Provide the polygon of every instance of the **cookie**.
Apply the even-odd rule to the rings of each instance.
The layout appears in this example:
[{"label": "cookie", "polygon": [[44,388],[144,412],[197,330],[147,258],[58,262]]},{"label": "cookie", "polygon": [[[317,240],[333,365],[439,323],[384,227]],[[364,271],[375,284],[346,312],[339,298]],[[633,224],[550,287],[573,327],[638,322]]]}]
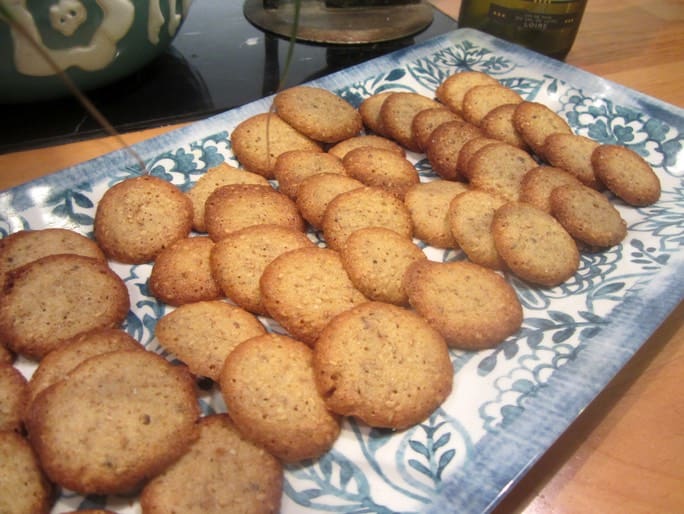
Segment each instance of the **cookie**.
[{"label": "cookie", "polygon": [[0,340],[0,363],[12,364],[16,357],[14,353],[4,346]]},{"label": "cookie", "polygon": [[491,227],[494,212],[507,201],[503,198],[485,191],[475,190],[470,190],[455,197],[450,203],[447,216],[450,230],[457,244],[471,261],[479,265],[492,269],[501,270],[505,268],[505,264],[499,255],[495,245]]},{"label": "cookie", "polygon": [[43,358],[28,381],[28,396],[27,403],[30,404],[40,392],[55,383],[63,379],[82,362],[93,356],[117,350],[144,350],[143,346],[125,331],[117,328],[106,328],[92,330],[78,335],[64,342],[64,344],[52,351]]},{"label": "cookie", "polygon": [[403,287],[402,277],[407,268],[413,261],[427,259],[423,251],[410,240],[389,229],[378,227],[371,227],[355,231],[348,237],[340,253],[343,265],[352,282],[368,299],[400,305],[407,304],[408,299]]},{"label": "cookie", "polygon": [[483,136],[482,131],[474,125],[464,121],[453,121],[444,123],[437,127],[432,134],[425,150],[427,158],[433,169],[440,177],[446,180],[464,180],[464,177],[459,173],[458,169],[459,153],[465,143],[474,138]]},{"label": "cookie", "polygon": [[329,247],[335,250],[341,249],[348,236],[357,229],[368,227],[384,227],[393,230],[403,236],[411,238],[413,234],[413,226],[409,210],[400,199],[385,190],[374,187],[363,187],[340,194],[330,201],[325,211],[322,223],[322,227],[324,238]]},{"label": "cookie", "polygon": [[499,105],[487,113],[481,120],[479,125],[486,137],[493,138],[518,147],[524,150],[529,150],[529,146],[518,132],[513,122],[514,113],[517,107],[518,103]]},{"label": "cookie", "polygon": [[581,182],[573,175],[563,169],[551,166],[543,165],[530,170],[523,178],[520,185],[520,201],[528,203],[548,213],[551,213],[551,208],[550,197],[553,190],[557,187],[564,185],[581,185]]},{"label": "cookie", "polygon": [[321,145],[305,135],[299,132],[274,112],[253,115],[239,123],[231,133],[231,145],[235,156],[242,166],[249,171],[263,176],[268,179],[274,179],[273,170],[277,157],[284,152],[293,150],[322,151]]},{"label": "cookie", "polygon": [[261,298],[259,282],[264,269],[275,257],[292,249],[314,246],[312,241],[302,232],[275,225],[256,225],[235,232],[218,242],[212,252],[210,262],[212,275],[226,296],[239,306],[254,314],[268,315]]},{"label": "cookie", "polygon": [[346,175],[323,174],[310,177],[302,181],[298,190],[298,195],[296,204],[302,217],[314,228],[320,229],[322,225],[325,211],[330,201],[340,194],[345,192],[364,187],[363,183]]},{"label": "cookie", "polygon": [[124,321],[129,309],[129,297],[125,282],[102,261],[73,254],[59,254],[41,258],[12,271],[4,293],[0,298],[0,339],[13,351],[29,358],[38,360],[70,338],[80,333],[98,328],[117,327]]},{"label": "cookie", "polygon": [[205,233],[206,229],[204,217],[205,204],[210,194],[221,186],[233,184],[245,184],[270,185],[267,179],[261,175],[249,172],[243,169],[236,168],[225,163],[221,164],[206,171],[186,193],[192,203],[193,209],[193,229],[198,232]]},{"label": "cookie", "polygon": [[375,135],[386,136],[382,123],[381,113],[381,109],[384,102],[395,91],[384,91],[382,92],[376,93],[364,99],[359,106],[359,112],[362,118],[363,123],[366,128]]},{"label": "cookie", "polygon": [[67,377],[44,390],[34,400],[26,420],[31,442],[48,477],[56,484],[82,494],[127,494],[163,470],[183,454],[198,435],[196,423],[200,413],[193,380],[184,368],[173,366],[162,357],[150,351],[114,351],[91,357],[72,370]]},{"label": "cookie", "polygon": [[407,189],[420,181],[418,173],[412,163],[403,156],[393,151],[374,147],[361,147],[348,152],[342,162],[349,176],[358,180],[368,186],[378,187],[387,191],[402,199]]},{"label": "cookie", "polygon": [[462,117],[446,107],[435,107],[423,110],[417,113],[414,117],[412,123],[412,131],[415,145],[418,150],[425,151],[431,135],[434,130],[440,125],[448,121],[463,121]]},{"label": "cookie", "polygon": [[327,143],[335,143],[354,136],[360,132],[363,126],[361,115],[354,107],[345,100],[332,92],[319,87],[303,86],[295,86],[276,93],[273,101],[276,111],[281,118],[301,133],[316,141]]},{"label": "cookie", "polygon": [[23,417],[28,398],[28,388],[26,379],[19,370],[10,364],[0,363],[0,432],[5,431],[13,431],[19,433],[23,432]]},{"label": "cookie", "polygon": [[406,153],[403,147],[390,139],[374,134],[363,134],[341,141],[328,149],[328,153],[334,155],[342,160],[346,154],[350,151],[360,147],[367,147],[380,148],[392,151],[402,156]]},{"label": "cookie", "polygon": [[25,438],[11,431],[0,431],[0,512],[11,514],[29,513],[34,514],[49,514],[54,501],[55,492],[42,470],[39,462],[31,446]]},{"label": "cookie", "polygon": [[494,347],[518,330],[522,323],[522,308],[516,293],[506,280],[493,270],[466,261],[444,262],[423,261],[412,264],[405,275],[404,280],[410,303],[419,314],[444,337],[449,346],[466,350],[476,350]]},{"label": "cookie", "polygon": [[310,176],[323,173],[329,173],[345,175],[346,171],[341,159],[333,155],[328,153],[295,150],[281,154],[276,160],[274,171],[275,178],[278,182],[278,190],[293,200],[296,200],[298,187],[301,181]]},{"label": "cookie", "polygon": [[465,120],[471,123],[479,126],[483,118],[494,109],[503,105],[510,104],[518,104],[524,100],[517,92],[509,88],[499,84],[489,84],[487,85],[479,85],[471,87],[465,94],[463,98],[462,109],[462,115]]},{"label": "cookie", "polygon": [[544,145],[543,153],[546,159],[551,165],[565,170],[574,176],[585,185],[598,190],[603,189],[603,186],[597,178],[592,165],[591,158],[593,152],[599,145],[599,143],[589,138],[579,135],[564,133],[550,134],[546,139]]},{"label": "cookie", "polygon": [[30,262],[45,256],[64,253],[73,253],[105,261],[104,254],[95,241],[75,231],[61,228],[45,228],[47,229],[23,230],[8,235],[0,239],[0,289],[4,284],[7,276],[10,271]]},{"label": "cookie", "polygon": [[427,419],[442,403],[450,393],[453,385],[453,369],[446,344],[442,336],[417,314],[405,308],[380,302],[368,302],[336,316],[324,330],[315,347],[313,364],[317,386],[329,409],[341,415],[355,417],[372,427],[389,428],[399,430],[410,427]]},{"label": "cookie", "polygon": [[155,260],[148,281],[149,292],[161,302],[175,306],[198,301],[218,299],[223,295],[221,289],[212,276],[210,264],[210,255],[215,243],[208,237],[202,236],[183,238],[175,242],[161,252]]},{"label": "cookie", "polygon": [[408,190],[404,198],[404,202],[409,211],[414,229],[414,236],[431,246],[439,248],[454,248],[458,245],[450,229],[447,216],[450,202],[456,196],[468,190],[467,184],[439,179],[417,184]]},{"label": "cookie", "polygon": [[340,419],[328,410],[316,387],[312,362],[314,353],[306,344],[283,335],[269,334],[248,340],[238,346],[227,358],[220,376],[220,389],[231,417],[246,438],[264,447],[272,454],[286,462],[294,462],[318,457],[330,449],[340,433]]},{"label": "cookie", "polygon": [[140,496],[141,511],[146,514],[167,514],[173,512],[182,512],[186,514],[220,514],[227,513],[276,514],[280,510],[283,482],[283,472],[281,463],[266,451],[243,437],[226,414],[217,414],[203,417],[199,423],[199,438],[181,458],[162,473],[145,485]]},{"label": "cookie", "polygon": [[579,253],[575,241],[553,216],[529,204],[518,202],[510,202],[501,207],[495,212],[492,222],[492,230],[497,251],[511,271],[524,280],[539,285],[549,287],[557,286],[572,277],[579,267]]},{"label": "cookie", "polygon": [[572,129],[564,119],[547,106],[538,102],[524,101],[518,104],[513,114],[513,124],[517,131],[536,155],[545,159],[544,146],[547,137],[553,134],[560,133],[572,134]]},{"label": "cookie", "polygon": [[503,143],[498,143],[483,147],[472,156],[469,161],[467,174],[471,188],[489,192],[500,196],[509,201],[518,201],[520,194],[521,182],[528,171],[538,166],[537,162],[526,152],[517,147]]},{"label": "cookie", "polygon": [[458,155],[458,160],[456,166],[458,172],[466,181],[470,179],[469,170],[469,162],[471,157],[480,149],[490,144],[501,143],[501,141],[483,136],[481,137],[476,137],[467,141],[461,148]]},{"label": "cookie", "polygon": [[462,113],[463,109],[463,100],[468,90],[478,85],[499,85],[498,81],[492,77],[482,72],[470,70],[466,71],[461,71],[448,76],[438,87],[436,91],[436,97],[444,104],[457,113]]},{"label": "cookie", "polygon": [[550,195],[551,212],[572,237],[591,247],[606,248],[619,244],[626,236],[627,232],[626,223],[620,214],[607,197],[592,188],[582,185],[569,186],[564,185],[554,189]]},{"label": "cookie", "polygon": [[193,211],[191,201],[176,186],[150,174],[123,180],[107,190],[98,203],[94,221],[94,232],[96,241],[109,258],[128,264],[139,264],[151,261],[166,247],[175,241],[188,235],[192,227]]},{"label": "cookie", "polygon": [[206,301],[183,305],[160,318],[156,325],[155,335],[162,347],[186,364],[190,372],[200,377],[208,377],[217,382],[226,356],[241,342],[255,336],[263,334],[267,331],[255,316],[241,308],[222,301]]},{"label": "cookie", "polygon": [[613,193],[629,205],[640,207],[650,205],[658,201],[661,191],[660,181],[651,167],[641,156],[631,149],[615,145],[599,145],[592,154],[591,161],[595,172],[599,180]]},{"label": "cookie", "polygon": [[303,231],[305,227],[304,221],[300,215],[294,202],[285,195],[268,186],[244,184],[221,186],[209,196],[205,206],[205,219],[208,234],[216,243],[231,233],[250,226],[262,224],[275,224],[290,228],[294,230]]},{"label": "cookie", "polygon": [[397,92],[388,96],[382,104],[380,111],[380,115],[384,134],[395,141],[408,150],[417,152],[422,150],[415,144],[412,127],[413,118],[421,111],[430,108],[440,107],[439,103],[429,97],[413,92]]},{"label": "cookie", "polygon": [[267,265],[262,275],[260,283],[263,302],[271,317],[276,321],[295,338],[313,346],[325,324],[337,314],[365,301],[364,295],[354,286],[345,270],[338,252],[328,249],[314,247],[291,250],[277,257]]}]

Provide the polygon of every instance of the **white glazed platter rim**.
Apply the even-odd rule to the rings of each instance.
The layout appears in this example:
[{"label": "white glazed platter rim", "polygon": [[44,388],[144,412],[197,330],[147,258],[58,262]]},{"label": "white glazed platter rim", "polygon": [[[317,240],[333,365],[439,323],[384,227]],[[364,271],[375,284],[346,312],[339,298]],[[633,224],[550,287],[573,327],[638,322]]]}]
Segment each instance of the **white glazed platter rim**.
[{"label": "white glazed platter rim", "polygon": [[[662,180],[663,194],[658,204],[641,210],[620,206],[631,230],[620,248],[584,257],[577,281],[542,293],[509,276],[525,305],[524,331],[494,350],[474,354],[452,351],[455,370],[455,392],[429,422],[408,431],[391,435],[346,421],[340,442],[321,461],[287,468],[283,512],[401,512],[406,513],[489,512],[628,361],[682,299],[684,292],[684,150],[684,110],[471,29],[459,29],[434,39],[311,82],[315,85],[340,92],[352,102],[388,86],[430,94],[441,78],[462,68],[489,72],[530,99],[546,103],[564,115],[579,134],[605,134],[605,143],[619,139],[645,155]],[[3,235],[25,228],[61,226],[91,235],[94,204],[107,186],[137,172],[137,165],[127,152],[121,150],[0,193],[0,231]],[[155,173],[188,185],[203,171],[223,159],[236,166],[227,137],[240,120],[268,110],[271,98],[265,98],[134,146]],[[165,308],[144,294],[144,280],[150,266],[133,267],[111,264],[127,283],[138,319],[129,318],[126,329],[152,349],[159,350],[151,332],[152,318],[160,316]],[[80,508],[108,508],[121,512],[140,512],[130,498],[81,498],[66,492],[53,512]],[[409,155],[425,179],[434,178],[422,154]],[[457,253],[425,248],[433,260],[461,259]],[[19,360],[18,366],[29,375],[32,364]],[[203,407],[220,409],[213,395]],[[473,384],[486,391],[471,394]]]}]

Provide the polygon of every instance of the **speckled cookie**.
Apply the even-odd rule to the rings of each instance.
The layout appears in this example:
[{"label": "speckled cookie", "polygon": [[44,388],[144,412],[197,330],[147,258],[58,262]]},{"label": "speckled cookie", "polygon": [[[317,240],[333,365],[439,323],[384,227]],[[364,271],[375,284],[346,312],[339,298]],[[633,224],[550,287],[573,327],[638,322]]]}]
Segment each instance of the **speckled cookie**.
[{"label": "speckled cookie", "polygon": [[453,369],[446,344],[442,336],[417,314],[405,308],[381,302],[367,302],[334,318],[321,335],[314,350],[314,367],[317,386],[329,409],[341,415],[358,418],[370,426],[402,430],[425,420],[444,401],[451,391],[453,383]]},{"label": "speckled cookie", "polygon": [[449,75],[439,86],[436,91],[436,97],[444,104],[457,113],[461,113],[463,109],[463,103],[464,97],[468,90],[477,85],[499,85],[498,81],[492,77],[482,72],[468,70],[470,71],[462,71]]},{"label": "speckled cookie", "polygon": [[8,235],[0,239],[0,291],[4,284],[7,276],[10,271],[30,262],[45,256],[64,253],[73,253],[102,260],[106,259],[104,254],[95,241],[75,231],[61,228],[46,228],[48,229],[23,230]]},{"label": "speckled cookie", "polygon": [[520,201],[529,203],[546,212],[551,214],[551,208],[550,197],[553,190],[557,187],[564,185],[581,185],[581,182],[573,175],[563,169],[551,166],[542,165],[531,170],[523,177],[520,186]]},{"label": "speckled cookie", "polygon": [[341,249],[348,236],[355,230],[371,226],[388,228],[408,238],[413,236],[413,226],[410,213],[404,203],[393,195],[385,190],[373,187],[364,187],[340,194],[330,201],[325,211],[322,226],[324,238],[329,247],[336,250]]},{"label": "speckled cookie", "polygon": [[518,103],[501,105],[493,109],[482,118],[479,125],[486,136],[518,147],[524,150],[529,150],[529,146],[518,132],[513,122],[514,113],[517,107]]},{"label": "speckled cookie", "polygon": [[492,229],[497,250],[509,269],[516,275],[526,281],[543,286],[552,287],[560,284],[572,277],[579,267],[579,253],[575,241],[553,216],[529,204],[521,202],[510,202],[497,209],[492,220]]},{"label": "speckled cookie", "polygon": [[358,180],[368,186],[378,187],[387,191],[402,199],[407,189],[420,181],[417,170],[409,160],[393,151],[374,147],[361,147],[348,152],[343,160],[343,164],[349,176]]},{"label": "speckled cookie", "polygon": [[243,169],[236,168],[225,163],[221,164],[208,170],[197,181],[186,193],[190,199],[193,207],[193,229],[198,232],[205,233],[206,229],[204,218],[205,204],[210,194],[221,186],[233,184],[245,184],[270,185],[267,179],[261,175],[249,172]]},{"label": "speckled cookie", "polygon": [[603,186],[596,176],[592,165],[591,158],[593,152],[599,145],[599,143],[589,138],[579,135],[564,133],[550,134],[546,139],[544,145],[543,153],[547,161],[552,165],[565,170],[573,175],[584,184],[598,190],[603,189]]},{"label": "speckled cookie", "polygon": [[348,237],[340,253],[343,265],[352,282],[368,299],[400,305],[407,304],[408,298],[404,289],[402,278],[409,265],[415,261],[427,259],[423,251],[410,240],[389,229],[378,227],[370,227],[355,231]]},{"label": "speckled cookie", "polygon": [[210,255],[215,243],[207,236],[197,236],[179,240],[163,250],[155,260],[148,281],[149,292],[159,300],[164,303],[175,306],[198,301],[218,299],[223,295],[221,289],[212,276],[210,264]]},{"label": "speckled cookie", "polygon": [[298,195],[296,204],[303,218],[314,228],[320,229],[322,225],[325,211],[330,201],[340,194],[345,192],[364,187],[363,183],[346,175],[323,174],[310,177],[302,181],[298,190]]},{"label": "speckled cookie", "polygon": [[341,97],[323,88],[307,86],[295,86],[279,92],[274,96],[274,104],[276,111],[281,118],[303,134],[316,141],[327,143],[334,143],[357,135],[363,127],[361,115],[354,107]]},{"label": "speckled cookie", "polygon": [[23,417],[28,399],[28,388],[26,379],[17,368],[10,364],[0,363],[0,432],[5,431],[13,431],[17,433],[22,433],[23,429]]},{"label": "speckled cookie", "polygon": [[510,201],[518,201],[520,194],[521,182],[528,171],[538,166],[537,162],[525,151],[515,146],[504,143],[499,143],[486,146],[477,151],[469,160],[468,169],[469,181],[471,188],[489,192],[500,196]]},{"label": "speckled cookie", "polygon": [[569,186],[565,185],[555,188],[551,194],[550,201],[552,214],[568,232],[571,236],[592,248],[606,248],[618,244],[626,237],[627,231],[626,223],[620,214],[607,197],[592,188],[582,185]]},{"label": "speckled cookie", "polygon": [[522,97],[515,91],[509,88],[499,84],[490,84],[486,85],[477,85],[467,90],[463,98],[462,109],[462,115],[465,120],[479,126],[483,118],[494,109],[503,105],[510,104],[517,104],[523,101]]},{"label": "speckled cookie", "polygon": [[91,357],[72,370],[67,377],[44,390],[34,399],[26,419],[31,442],[48,477],[56,484],[82,494],[120,494],[129,493],[163,470],[185,452],[198,435],[196,423],[200,414],[193,380],[184,368],[173,366],[162,357],[150,351],[114,351]]},{"label": "speckled cookie", "polygon": [[59,254],[44,257],[23,266],[11,272],[4,294],[0,296],[0,339],[11,349],[17,353],[38,360],[73,336],[93,329],[120,326],[129,311],[129,297],[125,282],[102,261],[73,254]]},{"label": "speckled cookie", "polygon": [[277,157],[284,152],[294,150],[323,151],[319,143],[299,132],[274,112],[253,115],[239,123],[231,133],[231,143],[233,152],[241,165],[249,171],[263,176],[269,179],[274,179],[273,170]]},{"label": "speckled cookie", "polygon": [[437,127],[432,134],[426,148],[426,156],[434,171],[442,178],[448,180],[464,180],[464,177],[458,172],[459,152],[466,142],[474,138],[483,136],[482,131],[474,125],[464,121],[453,121],[444,123]]},{"label": "speckled cookie", "polygon": [[226,414],[214,414],[202,418],[199,423],[200,437],[181,458],[158,476],[145,485],[139,498],[143,514],[170,514],[176,512],[187,514],[277,514],[280,510],[283,482],[283,472],[281,463],[265,450],[244,438]]},{"label": "speckled cookie", "polygon": [[469,170],[469,162],[471,157],[480,149],[490,144],[501,143],[501,141],[487,137],[481,136],[483,137],[476,137],[467,141],[461,148],[459,152],[456,168],[458,172],[466,181],[470,179]]},{"label": "speckled cookie", "polygon": [[185,363],[190,371],[197,376],[210,378],[217,381],[227,355],[239,344],[245,340],[265,333],[266,329],[254,315],[237,306],[221,301],[207,301],[183,305],[160,318],[155,329],[155,334],[161,346]]},{"label": "speckled cookie", "polygon": [[541,158],[545,158],[544,149],[546,138],[552,134],[559,133],[563,133],[572,134],[572,129],[564,119],[547,106],[538,102],[525,101],[518,104],[513,115],[513,123],[517,131],[533,151]]},{"label": "speckled cookie", "polygon": [[350,151],[360,147],[367,147],[380,148],[392,151],[402,156],[405,156],[405,149],[395,142],[390,139],[374,134],[362,134],[342,141],[329,148],[327,152],[341,159]]},{"label": "speckled cookie", "polygon": [[520,328],[523,318],[522,307],[514,290],[505,279],[493,270],[466,261],[444,262],[423,261],[412,264],[405,275],[404,280],[410,303],[419,314],[444,337],[449,346],[469,350],[475,350],[494,347]]},{"label": "speckled cookie", "polygon": [[262,224],[276,224],[296,230],[303,231],[305,224],[295,204],[290,198],[268,186],[244,184],[221,186],[209,196],[205,208],[205,218],[207,231],[212,240],[219,241],[231,233],[250,226]]},{"label": "speckled cookie", "polygon": [[448,221],[451,232],[458,245],[472,262],[491,269],[501,270],[505,268],[505,264],[499,255],[495,245],[491,228],[492,219],[495,211],[507,201],[503,198],[485,191],[471,190],[457,196],[451,201],[448,211]]},{"label": "speckled cookie", "polygon": [[293,249],[315,246],[305,233],[275,225],[257,225],[234,232],[216,244],[211,255],[210,262],[212,274],[226,296],[239,306],[255,314],[264,315],[268,313],[262,301],[259,283],[264,268],[279,255]]},{"label": "speckled cookie", "polygon": [[338,252],[328,249],[314,247],[291,250],[277,257],[265,267],[260,283],[263,302],[271,317],[294,337],[310,345],[314,344],[324,326],[337,314],[365,301],[364,295],[354,286],[345,270]]},{"label": "speckled cookie", "polygon": [[220,377],[220,389],[231,417],[241,432],[250,440],[264,447],[274,455],[286,462],[294,462],[318,457],[330,449],[340,433],[340,419],[328,410],[324,401],[318,392],[314,378],[312,349],[303,343],[283,335],[269,334],[248,340],[238,346],[227,358]]},{"label": "speckled cookie", "polygon": [[661,191],[660,181],[650,165],[641,156],[631,149],[615,145],[601,145],[595,149],[592,154],[591,161],[596,174],[600,181],[612,192],[628,204],[634,206],[645,206],[650,205],[658,201]]},{"label": "speckled cookie", "polygon": [[440,125],[448,121],[462,121],[462,117],[446,107],[435,107],[420,111],[414,117],[412,123],[412,131],[416,148],[421,151],[425,151],[431,135],[434,130]]},{"label": "speckled cookie", "polygon": [[376,93],[364,99],[359,106],[359,111],[364,125],[368,130],[376,135],[386,136],[382,123],[381,112],[382,105],[384,102],[394,91],[385,91],[378,93]]},{"label": "speckled cookie", "polygon": [[418,93],[410,92],[399,92],[389,95],[382,104],[380,112],[384,134],[400,144],[408,150],[417,152],[422,150],[415,144],[412,128],[413,118],[421,111],[430,108],[442,107],[441,105],[433,99]]},{"label": "speckled cookie", "polygon": [[439,248],[455,248],[457,244],[449,226],[447,217],[450,202],[456,196],[468,190],[467,185],[463,183],[438,179],[427,182],[422,182],[409,189],[405,195],[404,202],[409,211],[414,229],[414,236],[431,246]]},{"label": "speckled cookie", "polygon": [[98,203],[94,221],[94,229],[95,239],[108,257],[124,263],[135,264],[148,262],[152,260],[166,247],[175,241],[187,236],[192,228],[193,212],[191,201],[178,187],[162,179],[151,175],[146,175],[123,180],[108,189]]},{"label": "speckled cookie", "polygon": [[55,490],[45,476],[36,455],[28,441],[20,435],[11,431],[0,431],[0,512],[7,514],[49,514],[55,498]]},{"label": "speckled cookie", "polygon": [[310,176],[324,173],[328,173],[344,175],[347,173],[341,159],[331,154],[327,153],[298,150],[282,153],[277,159],[274,168],[274,174],[275,178],[278,182],[278,190],[293,200],[296,200],[298,187],[301,181]]}]

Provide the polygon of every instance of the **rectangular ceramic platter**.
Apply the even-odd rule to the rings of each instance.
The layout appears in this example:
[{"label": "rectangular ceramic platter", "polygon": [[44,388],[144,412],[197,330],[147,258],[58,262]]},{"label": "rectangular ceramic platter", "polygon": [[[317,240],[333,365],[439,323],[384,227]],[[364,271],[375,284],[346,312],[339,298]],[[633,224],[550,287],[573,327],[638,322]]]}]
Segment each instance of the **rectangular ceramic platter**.
[{"label": "rectangular ceramic platter", "polygon": [[[455,389],[443,406],[421,425],[401,432],[374,430],[353,421],[345,421],[340,439],[322,459],[286,468],[283,514],[323,512],[403,513],[488,512],[606,385],[681,300],[684,292],[684,150],[684,110],[469,29],[459,29],[430,41],[320,79],[311,84],[335,91],[356,106],[367,96],[387,89],[413,91],[432,96],[437,85],[452,73],[469,69],[487,72],[528,99],[544,103],[566,118],[575,132],[605,143],[619,143],[640,152],[654,168],[662,183],[662,199],[653,206],[637,209],[615,202],[630,228],[624,243],[602,253],[583,253],[579,272],[565,284],[552,289],[536,288],[508,276],[523,302],[525,319],[521,330],[494,349],[472,353],[451,351],[455,372]],[[119,151],[0,194],[0,232],[4,235],[25,228],[67,227],[92,236],[95,205],[107,187],[139,171],[127,152]],[[271,99],[263,99],[136,146],[152,172],[186,189],[205,171],[223,161],[239,166],[231,152],[229,136],[240,120],[269,109]],[[133,307],[125,328],[151,350],[161,351],[154,337],[154,323],[169,309],[141,293],[152,266],[111,265],[128,284]],[[107,507],[121,513],[141,512],[135,498],[85,498],[64,491],[54,512],[80,508]],[[435,177],[423,154],[408,154],[426,181]],[[204,413],[225,410],[217,392],[202,397]],[[432,260],[463,259],[461,252],[425,248]],[[33,365],[21,359],[17,365],[29,376]]]}]

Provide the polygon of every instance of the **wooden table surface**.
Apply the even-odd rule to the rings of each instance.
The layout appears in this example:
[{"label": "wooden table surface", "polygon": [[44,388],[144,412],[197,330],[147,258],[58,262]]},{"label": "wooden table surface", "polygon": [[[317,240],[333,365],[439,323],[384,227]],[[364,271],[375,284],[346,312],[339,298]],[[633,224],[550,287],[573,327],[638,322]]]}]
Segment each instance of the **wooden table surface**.
[{"label": "wooden table surface", "polygon": [[[496,514],[523,512],[528,514],[607,513],[682,514],[684,510],[684,354],[684,303],[679,305],[628,364],[509,493],[495,509]],[[566,62],[592,73],[678,106],[684,106],[684,2],[680,0],[589,0],[578,36]],[[110,137],[0,156],[0,190],[58,170],[119,148],[119,144]],[[140,141],[176,127],[162,127],[123,136],[130,143]],[[436,6],[456,19],[460,4],[457,0],[433,0]]]}]

